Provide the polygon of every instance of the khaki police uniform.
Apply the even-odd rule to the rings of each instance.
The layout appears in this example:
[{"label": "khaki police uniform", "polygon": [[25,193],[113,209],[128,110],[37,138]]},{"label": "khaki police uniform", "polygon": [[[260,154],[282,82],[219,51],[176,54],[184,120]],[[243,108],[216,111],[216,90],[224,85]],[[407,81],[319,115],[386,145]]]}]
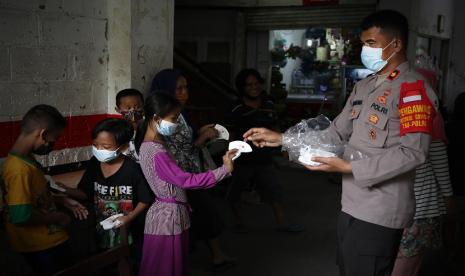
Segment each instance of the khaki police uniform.
[{"label": "khaki police uniform", "polygon": [[[419,74],[405,62],[394,71],[386,76],[372,75],[357,83],[342,112],[332,123],[329,130],[331,138],[334,142],[348,141],[344,156],[344,160],[351,160],[353,173],[343,175],[342,196],[341,202],[342,210],[338,223],[339,253],[338,258],[342,275],[390,275],[403,228],[407,227],[411,223],[415,210],[415,203],[413,189],[415,168],[425,162],[431,139],[432,121],[437,108],[437,99],[433,90]],[[352,156],[360,156],[360,151],[364,157],[358,160]]]}]

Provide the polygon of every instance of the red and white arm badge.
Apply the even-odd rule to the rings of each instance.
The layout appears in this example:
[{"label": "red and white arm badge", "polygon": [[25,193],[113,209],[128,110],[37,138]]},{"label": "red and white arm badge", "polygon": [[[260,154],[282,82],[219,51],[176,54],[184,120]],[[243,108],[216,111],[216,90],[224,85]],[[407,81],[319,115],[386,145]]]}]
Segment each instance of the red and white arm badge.
[{"label": "red and white arm badge", "polygon": [[403,136],[409,133],[423,132],[422,133],[432,134],[433,122],[436,113],[435,109],[427,95],[423,80],[417,80],[416,82],[408,83],[402,83],[400,90],[399,108],[400,120],[400,135]]}]

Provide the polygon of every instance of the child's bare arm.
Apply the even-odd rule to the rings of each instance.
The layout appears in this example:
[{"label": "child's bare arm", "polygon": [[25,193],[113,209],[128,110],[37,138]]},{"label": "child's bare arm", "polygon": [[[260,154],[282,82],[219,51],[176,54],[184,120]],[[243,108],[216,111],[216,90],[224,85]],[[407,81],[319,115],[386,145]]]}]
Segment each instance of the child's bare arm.
[{"label": "child's bare arm", "polygon": [[75,199],[82,200],[87,200],[87,197],[85,193],[81,189],[77,188],[71,188],[59,182],[56,182],[58,185],[65,189],[64,193],[68,196]]},{"label": "child's bare arm", "polygon": [[139,202],[136,206],[133,211],[122,217],[119,217],[118,219],[121,223],[118,227],[129,224],[135,218],[147,208],[148,208],[149,204]]}]

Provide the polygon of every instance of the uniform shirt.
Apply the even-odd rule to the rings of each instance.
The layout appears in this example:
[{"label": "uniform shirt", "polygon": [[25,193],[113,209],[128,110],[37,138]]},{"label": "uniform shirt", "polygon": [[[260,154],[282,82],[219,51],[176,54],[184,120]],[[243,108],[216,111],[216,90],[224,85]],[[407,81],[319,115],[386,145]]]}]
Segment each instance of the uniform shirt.
[{"label": "uniform shirt", "polygon": [[[150,204],[153,202],[153,196],[143,175],[139,165],[129,157],[125,157],[124,161],[120,169],[112,175],[108,177],[104,177],[100,167],[100,163],[94,156],[89,162],[85,172],[78,186],[82,190],[86,193],[91,208],[94,212],[98,223],[99,222],[113,215],[121,213],[126,214],[132,211],[139,202]],[[118,231],[114,229],[102,231],[103,229],[97,227],[99,234],[99,248],[111,248],[119,244],[120,240]],[[133,234],[142,234],[145,216],[142,212],[131,222],[130,229],[130,240]]]},{"label": "uniform shirt", "polygon": [[11,246],[15,250],[21,252],[33,252],[48,249],[58,245],[66,241],[69,237],[64,230],[57,225],[48,224],[40,225],[21,225],[29,220],[32,214],[40,214],[44,215],[57,210],[56,209],[53,198],[48,188],[47,181],[44,176],[41,166],[34,160],[10,153],[4,163],[3,172],[3,176],[5,187],[5,200],[7,205],[6,216],[6,228]]},{"label": "uniform shirt", "polygon": [[[342,211],[360,220],[391,228],[398,229],[404,228],[410,225],[415,211],[415,204],[413,190],[415,168],[425,162],[432,136],[425,129],[432,126],[432,121],[437,103],[437,99],[432,89],[425,81],[420,83],[423,88],[418,90],[417,81],[424,79],[405,62],[381,82],[376,75],[370,76],[356,84],[343,110],[333,122],[329,129],[329,135],[334,142],[349,141],[344,154],[344,159],[348,160],[356,153],[361,152],[366,158],[351,161],[352,174],[343,174],[342,197]],[[425,108],[421,110],[432,114],[414,114],[420,109],[410,106],[424,101],[429,104],[429,108]],[[427,120],[416,119],[416,115],[429,117]],[[409,105],[406,111],[402,106]],[[412,131],[418,127],[419,131]]]},{"label": "uniform shirt", "polygon": [[[244,133],[250,129],[256,127],[272,128],[276,126],[276,114],[273,103],[272,101],[263,99],[261,106],[256,109],[241,102],[236,105],[228,116],[228,125],[234,133],[236,139],[241,140]],[[266,165],[272,164],[271,153],[274,149],[266,148],[258,148],[251,144],[250,144],[253,150],[251,153],[242,154],[240,158],[235,161],[238,164],[245,164],[243,165],[252,164],[268,164]]]},{"label": "uniform shirt", "polygon": [[446,214],[446,208],[444,198],[452,196],[452,188],[449,176],[448,160],[447,155],[447,146],[441,141],[433,141],[429,150],[429,154],[428,161],[416,169],[416,174],[414,188],[415,198],[416,202],[415,219],[434,218]]}]

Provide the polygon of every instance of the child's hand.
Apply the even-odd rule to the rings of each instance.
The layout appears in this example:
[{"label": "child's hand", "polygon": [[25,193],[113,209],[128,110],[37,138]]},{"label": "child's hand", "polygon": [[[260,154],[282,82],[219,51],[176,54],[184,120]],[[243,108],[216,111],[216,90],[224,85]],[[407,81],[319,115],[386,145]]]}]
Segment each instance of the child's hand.
[{"label": "child's hand", "polygon": [[236,149],[232,149],[234,150],[227,151],[225,155],[223,157],[223,164],[227,167],[230,172],[232,172],[234,168],[232,159],[236,154],[238,150]]},{"label": "child's hand", "polygon": [[117,219],[119,222],[120,223],[116,225],[115,228],[118,228],[124,225],[125,225],[129,224],[132,219],[131,219],[129,215],[125,215],[125,216],[118,217]]},{"label": "child's hand", "polygon": [[63,201],[63,205],[67,208],[72,211],[75,217],[76,218],[80,220],[84,220],[87,218],[88,214],[88,210],[81,204],[77,201],[70,198],[64,198]]},{"label": "child's hand", "polygon": [[204,126],[200,128],[199,133],[200,134],[204,134],[202,133],[209,129],[212,128],[214,128],[215,124],[207,124],[209,125],[204,125]]},{"label": "child's hand", "polygon": [[214,139],[212,138],[216,138],[220,135],[219,134],[218,130],[213,127],[209,127],[211,128],[207,128],[202,134],[207,140]]},{"label": "child's hand", "polygon": [[204,145],[206,141],[216,138],[219,136],[219,132],[213,127],[208,127],[210,128],[206,128],[203,132],[202,131],[196,141],[196,145],[198,146],[202,146]]}]

